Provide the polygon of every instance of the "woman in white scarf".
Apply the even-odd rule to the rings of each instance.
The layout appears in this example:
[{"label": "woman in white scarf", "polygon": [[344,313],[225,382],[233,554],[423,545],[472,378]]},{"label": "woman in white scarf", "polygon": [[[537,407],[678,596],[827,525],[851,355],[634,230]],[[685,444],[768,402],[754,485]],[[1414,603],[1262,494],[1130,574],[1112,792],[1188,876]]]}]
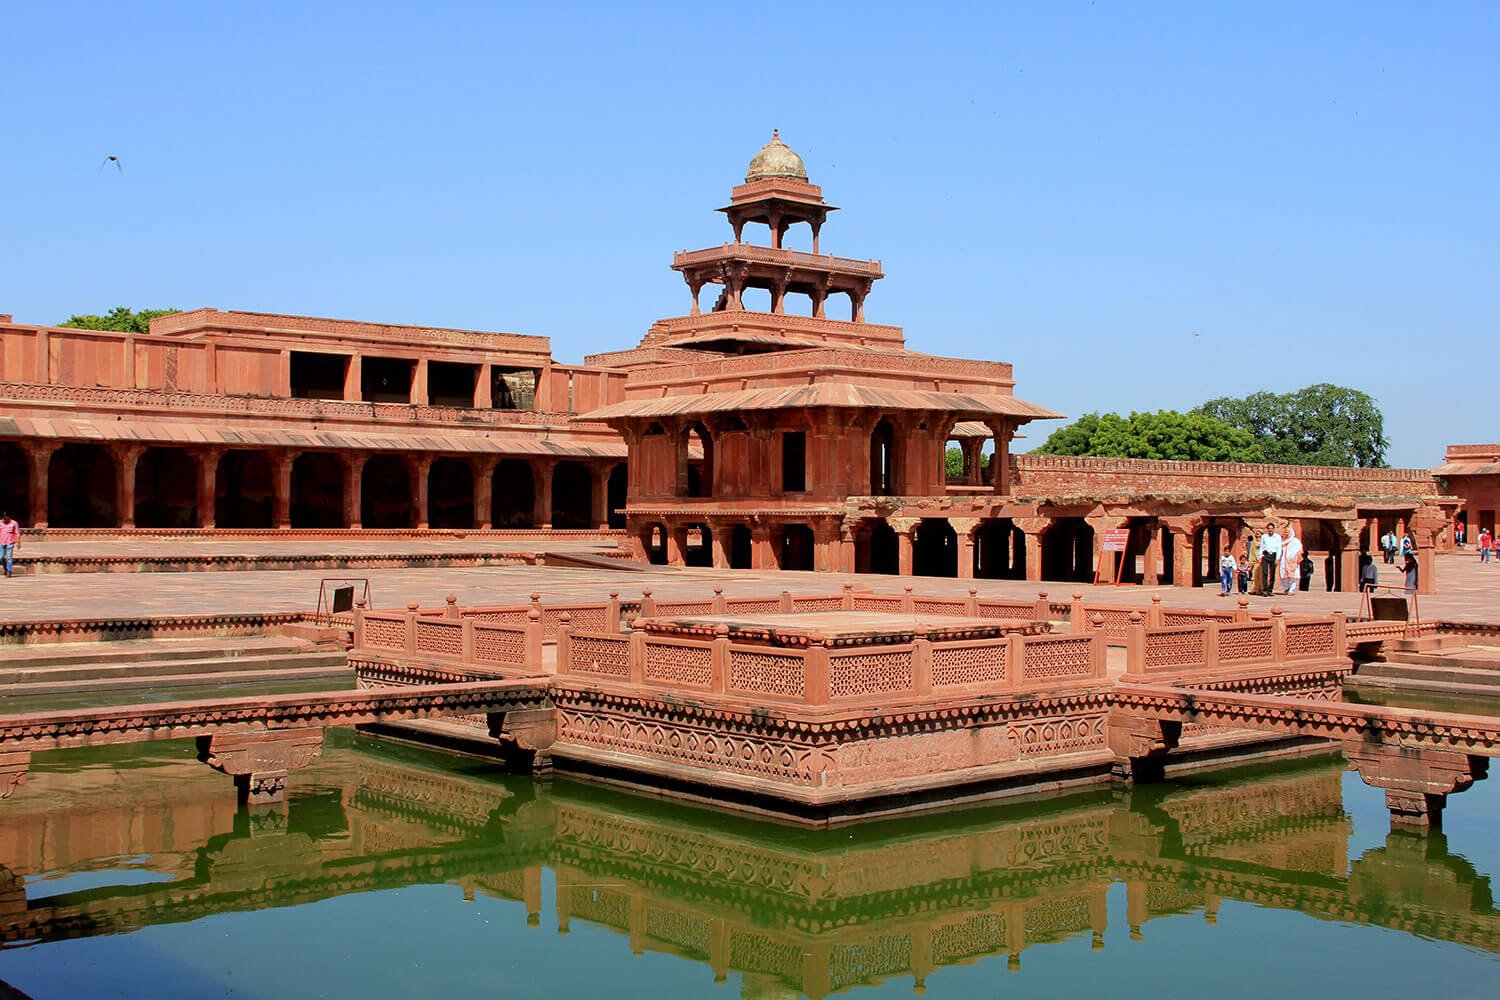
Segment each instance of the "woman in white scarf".
[{"label": "woman in white scarf", "polygon": [[1286,529],[1286,538],[1283,544],[1281,558],[1279,565],[1279,575],[1283,590],[1288,595],[1293,594],[1297,588],[1300,577],[1300,566],[1303,548],[1302,544],[1295,534],[1292,524],[1288,522]]}]

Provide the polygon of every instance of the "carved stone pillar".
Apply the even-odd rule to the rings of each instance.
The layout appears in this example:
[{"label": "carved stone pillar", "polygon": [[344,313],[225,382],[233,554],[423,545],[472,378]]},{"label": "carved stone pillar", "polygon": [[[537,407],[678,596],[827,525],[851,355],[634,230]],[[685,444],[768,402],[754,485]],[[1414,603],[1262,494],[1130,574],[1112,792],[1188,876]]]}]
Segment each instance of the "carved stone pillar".
[{"label": "carved stone pillar", "polygon": [[723,569],[730,567],[730,554],[729,549],[731,533],[734,529],[734,524],[716,520],[709,522],[708,526],[711,534],[711,546],[712,564],[714,568]]},{"label": "carved stone pillar", "polygon": [[686,565],[686,558],[687,542],[686,537],[688,529],[686,525],[668,522],[665,529],[665,538],[667,558],[667,565],[681,567]]},{"label": "carved stone pillar", "polygon": [[474,517],[477,528],[487,530],[493,528],[493,481],[494,473],[499,457],[487,456],[476,459],[473,464],[474,486]]},{"label": "carved stone pillar", "polygon": [[1336,522],[1336,534],[1340,549],[1337,557],[1339,561],[1339,588],[1341,592],[1357,592],[1359,588],[1358,573],[1359,573],[1360,541],[1364,527],[1368,522],[1364,519],[1356,518]]},{"label": "carved stone pillar", "polygon": [[272,493],[274,526],[283,530],[291,528],[290,522],[292,466],[300,453],[293,451],[278,452],[273,459],[273,476]]},{"label": "carved stone pillar", "polygon": [[611,466],[601,464],[589,466],[591,486],[591,520],[594,528],[603,529],[608,528],[608,482]]},{"label": "carved stone pillar", "polygon": [[197,462],[198,479],[196,493],[196,520],[198,528],[211,529],[215,527],[217,476],[218,463],[223,450],[215,448],[201,450],[194,455]]},{"label": "carved stone pillar", "polygon": [[31,460],[30,493],[30,513],[32,526],[38,528],[47,528],[49,493],[48,483],[51,457],[61,445],[51,442],[36,442],[27,449]]},{"label": "carved stone pillar", "polygon": [[117,514],[120,528],[133,528],[135,524],[136,471],[138,461],[144,449],[139,445],[120,445],[113,451],[118,465],[117,480]]},{"label": "carved stone pillar", "polygon": [[752,569],[772,569],[777,568],[778,561],[772,547],[772,526],[765,522],[756,522],[751,525],[752,545]]},{"label": "carved stone pillar", "polygon": [[289,771],[305,766],[321,755],[323,731],[320,727],[247,733],[222,733],[197,738],[199,759],[214,769],[234,776],[240,802],[254,805],[280,802],[284,797],[286,779]]},{"label": "carved stone pillar", "polygon": [[885,519],[897,536],[898,550],[898,576],[912,576],[914,565],[913,533],[920,519],[893,517]]},{"label": "carved stone pillar", "polygon": [[825,520],[814,523],[814,569],[819,572],[837,572],[841,568],[840,537],[839,522],[834,520]]},{"label": "carved stone pillar", "polygon": [[1013,523],[1022,533],[1025,570],[1026,581],[1038,582],[1042,580],[1042,535],[1052,523],[1052,518],[1042,517],[1014,519]]},{"label": "carved stone pillar", "polygon": [[1162,527],[1158,522],[1152,521],[1150,529],[1150,539],[1144,551],[1143,562],[1142,584],[1146,586],[1155,586],[1159,584],[1163,558],[1161,534]]},{"label": "carved stone pillar", "polygon": [[1173,582],[1175,586],[1194,588],[1195,565],[1193,539],[1201,523],[1195,520],[1172,518],[1163,520],[1163,524],[1171,532],[1173,539]]},{"label": "carved stone pillar", "polygon": [[974,575],[975,532],[980,522],[978,518],[949,518],[949,522],[956,534],[958,546],[958,555],[957,576],[961,579],[972,579]]},{"label": "carved stone pillar", "polygon": [[550,529],[552,520],[552,476],[557,460],[545,459],[531,463],[535,480],[534,503],[532,519],[533,527],[541,529]]},{"label": "carved stone pillar", "polygon": [[430,524],[430,480],[433,461],[432,456],[422,455],[408,460],[408,469],[411,483],[410,494],[412,498],[414,526],[419,529],[427,529]]},{"label": "carved stone pillar", "polygon": [[1001,496],[1009,496],[1011,491],[1010,458],[1009,448],[1014,429],[1008,422],[998,421],[989,424],[994,440],[994,453],[992,459],[991,480],[995,494]]},{"label": "carved stone pillar", "polygon": [[340,453],[343,500],[343,523],[352,530],[362,527],[362,473],[366,457],[361,453]]}]

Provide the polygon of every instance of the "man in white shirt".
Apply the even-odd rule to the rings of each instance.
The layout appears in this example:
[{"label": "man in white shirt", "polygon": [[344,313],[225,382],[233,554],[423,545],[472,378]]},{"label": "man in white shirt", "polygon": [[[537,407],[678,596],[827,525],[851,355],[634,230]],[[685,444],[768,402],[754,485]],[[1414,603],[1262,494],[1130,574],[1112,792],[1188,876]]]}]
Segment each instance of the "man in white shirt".
[{"label": "man in white shirt", "polygon": [[1261,563],[1263,589],[1258,592],[1260,596],[1272,596],[1278,573],[1277,568],[1282,553],[1283,541],[1280,535],[1276,532],[1274,522],[1267,524],[1265,532],[1260,538],[1258,552]]}]

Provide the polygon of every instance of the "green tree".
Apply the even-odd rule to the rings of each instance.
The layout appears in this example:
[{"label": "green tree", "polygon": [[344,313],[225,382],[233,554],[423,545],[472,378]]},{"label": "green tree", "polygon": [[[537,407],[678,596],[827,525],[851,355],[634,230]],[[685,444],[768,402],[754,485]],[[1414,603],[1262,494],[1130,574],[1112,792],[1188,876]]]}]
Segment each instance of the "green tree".
[{"label": "green tree", "polygon": [[1192,412],[1211,416],[1252,434],[1269,461],[1284,464],[1365,467],[1386,467],[1385,452],[1390,445],[1383,432],[1383,415],[1372,397],[1365,392],[1322,382],[1291,393],[1256,392],[1242,398],[1223,397],[1207,401]]},{"label": "green tree", "polygon": [[118,306],[102,316],[90,314],[75,314],[58,326],[132,333],[149,333],[149,321],[154,318],[175,313],[179,311],[175,309],[150,309],[134,312],[127,307]]},{"label": "green tree", "polygon": [[964,458],[962,450],[958,448],[947,448],[945,452],[945,475],[950,478],[961,477],[964,473]]},{"label": "green tree", "polygon": [[1263,453],[1250,433],[1203,414],[1163,410],[1155,412],[1132,412],[1127,418],[1115,413],[1089,413],[1055,432],[1035,451],[1039,454],[1075,455],[1175,460],[1248,462],[1265,461]]}]

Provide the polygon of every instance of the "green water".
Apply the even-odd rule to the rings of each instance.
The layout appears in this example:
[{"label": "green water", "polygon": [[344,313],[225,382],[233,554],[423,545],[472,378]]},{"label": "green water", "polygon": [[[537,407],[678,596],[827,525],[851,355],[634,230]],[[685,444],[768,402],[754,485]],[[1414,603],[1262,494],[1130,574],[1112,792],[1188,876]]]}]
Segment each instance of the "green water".
[{"label": "green water", "polygon": [[86,689],[61,693],[0,696],[0,715],[185,701],[344,690],[354,690],[356,685],[351,671],[347,679],[337,680],[325,675],[309,679],[290,679],[270,681],[237,681],[230,675],[225,680],[207,683],[142,685],[125,688]]},{"label": "green water", "polygon": [[930,997],[1359,997],[1500,995],[1500,924],[1489,877],[1500,865],[1500,789],[1483,782],[1449,800],[1446,836],[1390,836],[1382,796],[1329,757],[1168,784],[823,831],[798,829],[557,780],[549,786],[502,775],[489,765],[334,732],[319,762],[293,773],[284,810],[238,810],[229,779],[198,763],[186,742],[36,755],[31,776],[0,810],[0,980],[34,997],[281,997],[494,996],[791,997],[799,994],[908,997],[919,983]]}]

